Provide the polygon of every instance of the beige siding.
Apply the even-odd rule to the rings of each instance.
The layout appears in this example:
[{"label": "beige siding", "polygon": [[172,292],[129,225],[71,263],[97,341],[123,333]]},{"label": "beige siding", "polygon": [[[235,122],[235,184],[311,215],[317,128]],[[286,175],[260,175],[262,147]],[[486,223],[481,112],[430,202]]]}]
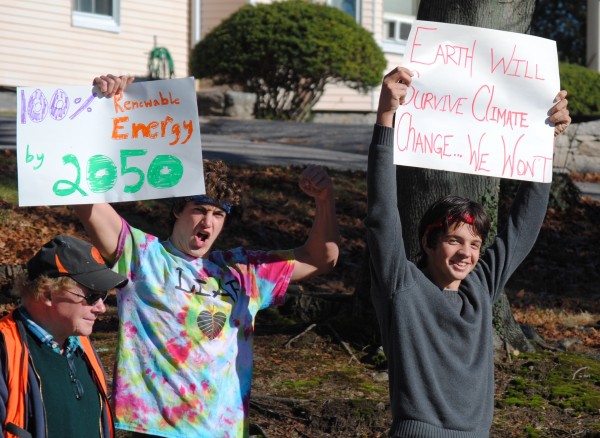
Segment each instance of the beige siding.
[{"label": "beige siding", "polygon": [[[378,99],[380,88],[379,85],[366,94],[363,94],[340,85],[334,85],[326,87],[326,92],[314,108],[315,111],[326,111],[367,112],[373,112],[377,110]],[[403,56],[394,54],[385,54],[388,62],[384,74],[403,63]]]},{"label": "beige siding", "polygon": [[360,24],[366,29],[370,32],[376,37],[377,31],[377,23],[373,20],[377,13],[376,4],[382,2],[382,0],[377,1],[373,0],[362,0],[361,9],[361,20]]},{"label": "beige siding", "polygon": [[[318,103],[314,108],[315,111],[336,111],[359,112],[370,112],[376,110],[378,92],[379,88],[372,90],[366,94],[360,93],[342,85],[331,85],[326,87],[325,93]],[[381,45],[382,26],[383,20],[382,4],[383,0],[361,0],[361,25],[374,35],[375,41]]]},{"label": "beige siding", "polygon": [[202,19],[201,32],[203,37],[241,7],[249,3],[247,0],[203,0],[201,8],[201,21]]},{"label": "beige siding", "polygon": [[372,111],[372,93],[363,94],[348,88],[341,85],[328,85],[326,88],[325,93],[314,108],[315,111],[337,111],[360,112],[367,112]]},{"label": "beige siding", "polygon": [[159,46],[167,47],[173,57],[176,77],[188,77],[189,31],[189,0],[171,0],[165,8],[165,2],[158,0],[120,0],[120,33],[75,27],[71,23],[71,0],[3,0],[0,4],[0,56],[2,60],[0,67],[0,85],[12,86],[89,84],[94,76],[105,73],[147,75],[148,54],[153,47],[155,35]]}]

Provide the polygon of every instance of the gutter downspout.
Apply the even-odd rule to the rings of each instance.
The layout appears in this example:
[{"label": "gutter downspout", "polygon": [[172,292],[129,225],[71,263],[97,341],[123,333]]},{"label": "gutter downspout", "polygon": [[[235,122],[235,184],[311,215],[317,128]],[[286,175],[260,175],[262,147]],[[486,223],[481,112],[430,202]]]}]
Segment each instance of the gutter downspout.
[{"label": "gutter downspout", "polygon": [[201,0],[191,0],[190,10],[190,19],[191,23],[190,36],[190,50],[200,41],[201,37]]},{"label": "gutter downspout", "polygon": [[[190,0],[190,30],[189,37],[188,60],[188,75],[192,76],[189,70],[189,64],[191,56],[191,53],[196,44],[200,41],[201,37],[201,0]],[[197,90],[199,86],[197,80],[194,81],[196,90]]]}]

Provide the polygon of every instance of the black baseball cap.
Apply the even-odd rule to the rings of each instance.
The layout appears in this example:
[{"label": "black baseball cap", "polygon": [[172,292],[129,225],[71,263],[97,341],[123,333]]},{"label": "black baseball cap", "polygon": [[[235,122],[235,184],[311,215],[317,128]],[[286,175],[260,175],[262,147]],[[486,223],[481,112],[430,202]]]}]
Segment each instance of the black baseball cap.
[{"label": "black baseball cap", "polygon": [[89,243],[74,237],[66,235],[58,235],[43,246],[27,263],[28,279],[33,280],[42,275],[52,278],[68,276],[78,283],[92,290],[102,292],[125,286],[128,281],[127,277],[117,274],[107,266],[98,249]]}]

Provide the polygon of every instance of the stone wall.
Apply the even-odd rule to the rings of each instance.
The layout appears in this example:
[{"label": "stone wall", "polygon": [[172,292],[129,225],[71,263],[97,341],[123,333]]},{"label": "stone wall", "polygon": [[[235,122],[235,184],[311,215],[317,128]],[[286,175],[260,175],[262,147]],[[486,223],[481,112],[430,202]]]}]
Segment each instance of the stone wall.
[{"label": "stone wall", "polygon": [[224,90],[216,88],[214,89],[208,89],[197,92],[198,111],[200,116],[224,116],[243,119],[252,119],[254,107],[255,97],[253,94],[230,90]]},{"label": "stone wall", "polygon": [[557,147],[555,148],[554,167],[564,169],[570,172],[593,173],[600,173],[600,120],[586,122],[574,123],[558,138]]},{"label": "stone wall", "polygon": [[[225,88],[214,87],[205,89],[197,92],[197,99],[199,116],[230,117],[241,119],[253,119],[255,96],[250,93],[229,90]],[[374,120],[374,113],[354,112],[314,112],[312,122],[316,123],[357,124],[372,124]]]}]

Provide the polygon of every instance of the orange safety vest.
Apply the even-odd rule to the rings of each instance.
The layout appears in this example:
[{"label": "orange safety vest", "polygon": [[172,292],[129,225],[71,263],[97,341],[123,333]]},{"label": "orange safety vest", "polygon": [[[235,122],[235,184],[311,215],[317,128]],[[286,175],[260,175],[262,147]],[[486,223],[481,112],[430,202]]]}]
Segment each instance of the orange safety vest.
[{"label": "orange safety vest", "polygon": [[[4,341],[7,359],[6,370],[7,377],[8,397],[6,408],[7,412],[4,427],[11,423],[23,429],[25,428],[26,405],[26,398],[28,383],[29,352],[21,337],[12,313],[0,319],[0,331]],[[112,414],[108,404],[107,387],[102,367],[88,337],[80,335],[79,340],[84,350],[86,356],[93,370],[93,379],[102,389],[101,395],[105,405],[110,427],[110,436],[114,438],[114,432]],[[10,438],[16,436],[5,430],[5,437]]]}]

